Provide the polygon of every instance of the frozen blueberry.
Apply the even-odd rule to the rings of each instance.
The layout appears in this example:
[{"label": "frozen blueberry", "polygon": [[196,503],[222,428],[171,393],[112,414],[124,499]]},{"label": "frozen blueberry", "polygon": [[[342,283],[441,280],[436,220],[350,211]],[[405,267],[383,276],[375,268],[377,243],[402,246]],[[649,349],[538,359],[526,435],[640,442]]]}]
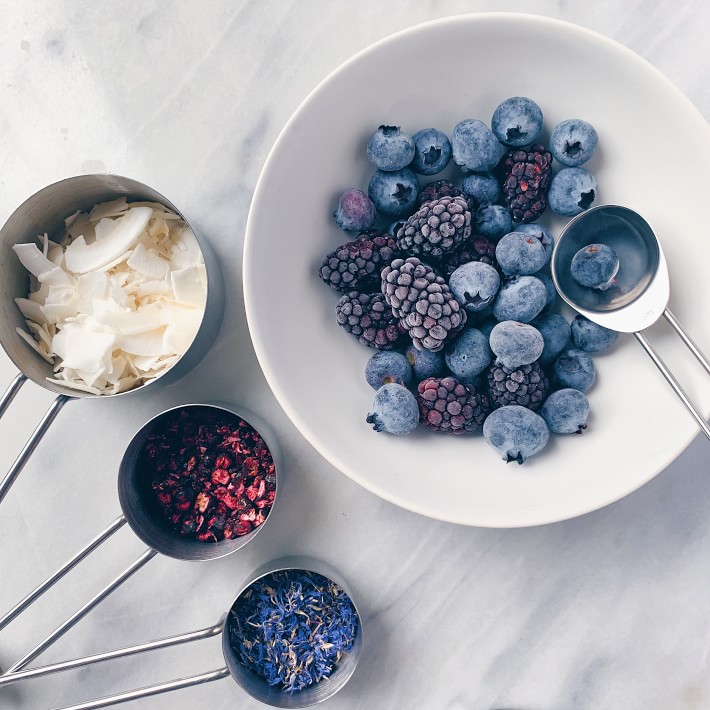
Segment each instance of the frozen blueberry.
[{"label": "frozen blueberry", "polygon": [[618,257],[615,251],[605,244],[590,244],[577,251],[572,259],[570,267],[572,275],[576,282],[585,287],[598,289],[603,291],[609,289],[614,283],[614,278],[619,270],[620,264]]},{"label": "frozen blueberry", "polygon": [[547,294],[544,284],[534,276],[521,276],[512,278],[501,287],[493,304],[493,316],[499,321],[511,320],[528,323],[534,319],[544,308],[547,300]]},{"label": "frozen blueberry", "polygon": [[433,128],[419,130],[412,138],[415,146],[415,154],[410,166],[415,172],[424,175],[433,175],[445,169],[451,159],[452,153],[451,143],[445,133]]},{"label": "frozen blueberry", "polygon": [[550,261],[553,249],[554,249],[554,240],[549,231],[540,225],[535,223],[517,224],[514,230],[516,232],[521,232],[535,237],[541,244],[545,250],[546,258],[545,266]]},{"label": "frozen blueberry", "polygon": [[386,216],[396,218],[407,216],[413,211],[417,203],[417,197],[419,190],[419,184],[416,174],[407,168],[393,172],[377,170],[370,180],[368,188],[368,195],[373,202],[377,210]]},{"label": "frozen blueberry", "polygon": [[549,255],[542,243],[533,235],[518,231],[514,231],[503,236],[496,246],[496,259],[504,274],[508,276],[523,275],[530,275],[539,271],[547,262]]},{"label": "frozen blueberry", "polygon": [[576,348],[567,348],[561,352],[554,364],[554,376],[557,384],[585,392],[591,387],[595,379],[595,369],[593,361],[590,355]]},{"label": "frozen blueberry", "polygon": [[369,140],[367,146],[367,157],[379,169],[385,171],[399,171],[410,164],[415,155],[415,145],[412,137],[401,131],[400,127],[381,125]]},{"label": "frozen blueberry", "polygon": [[552,132],[550,140],[550,150],[555,158],[564,166],[576,167],[588,161],[592,156],[598,144],[598,134],[592,125],[580,119],[568,119],[559,123]]},{"label": "frozen blueberry", "polygon": [[342,193],[339,199],[338,206],[333,215],[338,226],[345,230],[360,231],[369,229],[373,224],[375,220],[375,206],[368,196],[360,190],[353,188],[349,188]]},{"label": "frozen blueberry", "polygon": [[479,312],[491,305],[500,287],[500,275],[495,268],[483,262],[469,262],[457,268],[452,274],[449,280],[449,287],[455,299],[471,313]]},{"label": "frozen blueberry", "polygon": [[455,126],[452,133],[451,142],[454,162],[465,170],[473,172],[483,172],[491,170],[497,165],[503,153],[503,148],[497,138],[480,120],[472,119],[465,119]]},{"label": "frozen blueberry", "polygon": [[547,425],[542,417],[529,409],[518,405],[507,405],[494,410],[486,419],[483,426],[483,434],[485,439],[502,457],[508,463],[516,461],[520,464],[524,463],[527,459],[543,449],[549,440],[549,431]]},{"label": "frozen blueberry", "polygon": [[608,329],[591,321],[582,315],[577,315],[573,320],[571,326],[571,335],[575,346],[580,350],[590,353],[601,352],[608,349],[614,345],[618,339],[619,333],[616,331]]},{"label": "frozen blueberry", "polygon": [[504,321],[495,325],[490,334],[490,348],[497,358],[498,362],[507,368],[513,369],[530,364],[539,359],[544,349],[544,339],[540,332],[532,325],[511,321]]},{"label": "frozen blueberry", "polygon": [[587,427],[587,421],[589,414],[589,403],[585,395],[577,389],[565,388],[552,393],[543,404],[540,413],[547,424],[551,432],[561,434],[581,434]]},{"label": "frozen blueberry", "polygon": [[553,177],[548,194],[548,205],[556,213],[563,216],[574,216],[589,208],[595,200],[597,188],[597,184],[593,175],[583,168],[564,168]]},{"label": "frozen blueberry", "polygon": [[496,241],[506,234],[512,231],[512,219],[509,212],[505,207],[498,205],[484,205],[476,211],[476,223],[478,233],[492,241]]},{"label": "frozen blueberry", "polygon": [[462,189],[464,193],[472,198],[478,206],[493,204],[499,199],[500,193],[500,184],[496,177],[489,173],[472,173],[464,177],[462,183]]},{"label": "frozen blueberry", "polygon": [[416,346],[412,345],[405,350],[405,355],[412,368],[416,380],[419,381],[432,377],[439,377],[445,372],[445,366],[444,355],[442,351],[434,352],[418,349]]},{"label": "frozen blueberry", "polygon": [[365,376],[368,384],[376,390],[385,384],[395,383],[407,386],[410,382],[412,377],[412,368],[407,358],[401,353],[390,351],[378,351],[367,361],[365,372]]},{"label": "frozen blueberry", "polygon": [[544,347],[539,359],[543,365],[551,363],[566,347],[570,338],[570,325],[563,317],[557,314],[547,314],[539,316],[532,321],[531,325],[538,329],[542,336],[544,341]]},{"label": "frozen blueberry", "polygon": [[539,106],[529,98],[523,97],[511,97],[500,104],[495,110],[492,117],[491,126],[493,132],[500,142],[512,147],[520,147],[535,143],[542,129],[543,123],[543,115]]},{"label": "frozen blueberry", "polygon": [[419,409],[415,396],[404,386],[396,383],[384,384],[376,391],[372,409],[365,420],[373,425],[373,429],[378,432],[382,431],[399,436],[410,434],[417,426],[419,419]]},{"label": "frozen blueberry", "polygon": [[475,328],[468,328],[463,330],[445,352],[445,360],[450,370],[456,378],[465,383],[470,383],[489,366],[492,360],[492,356],[488,341],[485,335]]}]

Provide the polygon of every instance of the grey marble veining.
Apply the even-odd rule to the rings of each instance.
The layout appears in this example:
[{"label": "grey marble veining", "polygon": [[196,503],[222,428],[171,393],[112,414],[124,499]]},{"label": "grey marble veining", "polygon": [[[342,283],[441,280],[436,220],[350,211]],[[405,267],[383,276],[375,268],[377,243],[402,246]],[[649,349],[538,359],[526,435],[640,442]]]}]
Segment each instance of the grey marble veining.
[{"label": "grey marble veining", "polygon": [[[288,458],[280,511],[254,542],[232,557],[202,565],[156,558],[40,659],[49,662],[212,624],[226,610],[244,577],[262,562],[287,553],[313,554],[337,565],[352,585],[365,615],[367,648],[354,679],[327,707],[336,710],[490,710],[501,706],[530,710],[705,710],[710,707],[710,483],[707,442],[698,440],[665,472],[631,497],[583,518],[541,528],[505,531],[457,527],[420,517],[375,498],[325,463],[289,423],[266,386],[250,344],[241,297],[241,251],[249,201],[262,164],[281,127],[308,92],[337,65],[373,41],[419,21],[467,11],[524,10],[581,23],[621,41],[656,65],[710,116],[707,34],[710,6],[701,0],[578,3],[570,0],[445,2],[232,1],[16,2],[0,0],[0,220],[37,188],[71,174],[104,170],[131,175],[166,193],[210,238],[224,263],[228,287],[227,314],[219,339],[201,366],[176,385],[112,402],[79,402],[65,408],[0,510],[0,609],[2,613],[119,514],[114,475],[124,447],[143,421],[169,405],[218,397],[241,402],[273,423]],[[0,692],[2,710],[40,710],[217,667],[222,662],[218,639],[46,679]],[[0,664],[6,667],[135,558],[144,548],[124,529],[104,549],[0,635]],[[232,683],[223,681],[126,706],[153,709],[259,708]],[[27,385],[0,426],[0,471],[6,470],[51,396]],[[0,354],[0,383],[9,382],[14,372],[7,358]]]}]

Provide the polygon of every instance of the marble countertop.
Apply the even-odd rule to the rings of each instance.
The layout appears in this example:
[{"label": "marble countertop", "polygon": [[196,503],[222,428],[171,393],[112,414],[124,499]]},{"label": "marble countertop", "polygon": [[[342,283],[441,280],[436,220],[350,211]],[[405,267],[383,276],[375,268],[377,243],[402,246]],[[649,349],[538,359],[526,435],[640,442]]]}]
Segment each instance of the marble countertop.
[{"label": "marble countertop", "polygon": [[[40,658],[42,664],[215,624],[250,571],[281,554],[308,554],[335,564],[351,584],[361,604],[367,631],[367,650],[353,679],[326,707],[333,710],[490,710],[507,706],[526,710],[697,710],[710,709],[710,483],[707,442],[699,439],[666,471],[629,498],[582,518],[534,529],[492,530],[458,527],[417,516],[374,497],[327,464],[290,424],[267,387],[249,341],[241,292],[241,250],[250,197],[267,152],[290,114],[319,80],[355,52],[394,31],[431,18],[470,11],[529,10],[582,24],[615,38],[651,61],[682,89],[707,117],[710,113],[707,36],[710,6],[702,0],[578,3],[565,0],[438,2],[227,1],[197,2],[47,0],[22,3],[0,0],[0,220],[40,187],[73,174],[108,171],[133,176],[170,196],[211,240],[224,265],[229,299],[222,333],[203,363],[178,384],[110,402],[88,400],[65,407],[4,503],[0,515],[0,613],[9,608],[119,514],[114,478],[124,447],[143,422],[164,408],[185,402],[224,399],[241,403],[273,423],[287,459],[281,512],[242,553],[203,565],[156,557]],[[215,639],[40,680],[0,692],[2,710],[53,708],[221,666],[220,642]],[[125,528],[0,635],[0,665],[6,668],[137,557],[144,546]],[[260,708],[229,679],[126,705],[157,710]],[[0,425],[0,471],[6,471],[52,396],[28,384]],[[0,384],[9,383],[15,372],[0,352]]]}]

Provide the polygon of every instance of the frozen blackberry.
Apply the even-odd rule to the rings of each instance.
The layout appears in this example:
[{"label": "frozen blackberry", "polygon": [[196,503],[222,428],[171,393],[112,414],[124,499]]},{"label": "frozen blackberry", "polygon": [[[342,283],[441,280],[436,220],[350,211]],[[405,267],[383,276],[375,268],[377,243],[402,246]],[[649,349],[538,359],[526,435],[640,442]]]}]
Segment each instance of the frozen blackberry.
[{"label": "frozen blackberry", "polygon": [[526,223],[534,221],[540,217],[547,207],[547,193],[552,177],[552,154],[545,148],[537,143],[526,149],[516,149],[509,151],[501,162],[503,195],[510,211],[513,221]]},{"label": "frozen blackberry", "polygon": [[449,337],[459,331],[466,322],[466,314],[454,297],[443,278],[437,275],[432,268],[424,264],[417,257],[411,257],[405,260],[398,258],[382,271],[382,292],[394,315],[400,319],[400,324],[409,334],[416,347],[434,352],[441,350]]},{"label": "frozen blackberry", "polygon": [[440,270],[444,276],[448,279],[458,267],[470,262],[481,262],[490,265],[499,270],[495,255],[496,249],[496,245],[484,237],[480,236],[475,236],[464,241],[459,248],[443,256],[440,263]]},{"label": "frozen blackberry", "polygon": [[398,319],[387,304],[383,295],[379,293],[373,294],[366,294],[352,291],[342,296],[336,306],[336,315],[338,324],[347,332],[358,338],[359,342],[370,347],[386,350],[394,349],[402,341],[403,331],[399,324]]},{"label": "frozen blackberry", "polygon": [[419,383],[417,390],[417,399],[419,406],[420,420],[428,429],[456,434],[470,433],[478,431],[491,410],[491,404],[487,394],[477,392],[473,385],[464,384],[452,377],[429,378]]},{"label": "frozen blackberry", "polygon": [[384,268],[381,273],[381,290],[388,304],[397,318],[405,318],[412,310],[421,293],[431,284],[444,282],[437,275],[433,268],[423,263],[416,257],[410,257],[406,259],[397,258]]},{"label": "frozen blackberry", "polygon": [[439,258],[455,249],[471,235],[471,213],[466,200],[462,197],[445,196],[439,199],[426,202],[411,216],[397,234],[397,244],[400,249],[409,254]]},{"label": "frozen blackberry", "polygon": [[538,361],[532,363],[514,368],[508,368],[497,362],[490,367],[488,374],[489,395],[493,406],[498,407],[509,405],[520,405],[536,412],[542,405],[549,389],[549,381]]},{"label": "frozen blackberry", "polygon": [[377,287],[383,266],[391,262],[398,252],[395,240],[389,235],[381,235],[375,229],[360,233],[357,239],[343,244],[324,258],[318,272],[321,279],[335,290],[344,292],[356,289],[362,291],[370,290]]},{"label": "frozen blackberry", "polygon": [[428,184],[418,193],[418,202],[420,206],[427,202],[439,199],[443,197],[462,197],[468,201],[468,196],[462,190],[455,186],[448,180],[444,179],[439,179]]}]

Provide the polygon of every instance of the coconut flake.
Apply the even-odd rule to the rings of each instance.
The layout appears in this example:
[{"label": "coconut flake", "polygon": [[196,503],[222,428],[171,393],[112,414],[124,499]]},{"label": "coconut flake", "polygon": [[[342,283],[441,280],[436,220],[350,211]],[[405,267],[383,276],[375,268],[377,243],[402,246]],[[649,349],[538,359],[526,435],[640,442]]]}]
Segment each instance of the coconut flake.
[{"label": "coconut flake", "polygon": [[[123,198],[94,207],[90,214],[78,212],[65,219],[66,230],[59,244],[49,239],[48,235],[38,235],[36,244],[17,245],[18,257],[30,272],[31,289],[26,299],[15,299],[34,338],[19,328],[18,335],[43,358],[54,365],[55,377],[47,379],[56,384],[93,394],[121,392],[151,381],[172,367],[191,344],[201,324],[206,296],[206,278],[201,251],[194,235],[178,215],[155,203],[129,203]],[[82,271],[90,263],[99,265]]]},{"label": "coconut flake", "polygon": [[123,352],[134,355],[143,356],[161,356],[164,352],[164,347],[163,343],[164,335],[164,329],[157,329],[133,334],[120,334],[116,336],[116,344]]},{"label": "coconut flake", "polygon": [[161,308],[157,304],[145,307],[136,311],[124,310],[115,310],[111,308],[104,308],[105,302],[95,302],[94,307],[95,311],[94,316],[97,322],[116,334],[132,335],[161,328],[169,323],[167,310]]},{"label": "coconut flake", "polygon": [[52,284],[72,284],[72,279],[60,268],[47,259],[35,244],[17,244],[12,247],[23,265],[30,273],[37,277],[40,282]]},{"label": "coconut flake", "polygon": [[86,244],[85,239],[77,239],[65,249],[65,260],[68,270],[78,274],[98,269],[108,264],[134,245],[147,224],[152,214],[152,210],[147,207],[136,207],[127,211],[124,216],[119,218],[109,233],[98,239],[92,244]]},{"label": "coconut flake", "polygon": [[23,315],[26,319],[43,324],[48,322],[42,310],[41,306],[37,303],[31,300],[23,298],[14,298],[15,302]]},{"label": "coconut flake", "polygon": [[177,270],[185,267],[198,264],[203,263],[203,257],[199,245],[195,236],[191,229],[185,227],[176,236],[170,250],[170,258],[172,268]]},{"label": "coconut flake", "polygon": [[104,298],[108,287],[108,279],[105,272],[90,272],[79,276],[77,280],[77,309],[79,312],[91,315],[94,311],[93,307],[94,301],[99,301]]},{"label": "coconut flake", "polygon": [[164,259],[154,250],[147,250],[140,242],[134,250],[131,256],[126,262],[129,267],[142,274],[152,279],[158,279],[165,278],[169,268],[168,262]]},{"label": "coconut flake", "polygon": [[88,215],[89,222],[97,222],[106,217],[113,216],[120,216],[128,210],[127,197],[123,196],[114,200],[98,204],[99,205],[94,206]]},{"label": "coconut flake", "polygon": [[193,265],[171,272],[171,279],[175,300],[179,303],[193,306],[204,307],[206,296],[206,273],[204,265]]},{"label": "coconut flake", "polygon": [[52,341],[52,349],[62,360],[62,365],[67,368],[73,368],[89,372],[105,371],[104,361],[113,349],[116,339],[114,334],[94,331],[78,323],[68,323],[54,337]]},{"label": "coconut flake", "polygon": [[19,336],[34,350],[44,359],[49,363],[53,364],[54,362],[53,358],[45,352],[43,350],[36,340],[30,335],[20,328],[16,326],[16,331]]},{"label": "coconut flake", "polygon": [[202,320],[203,313],[201,310],[192,308],[182,308],[178,306],[172,306],[168,311],[169,315],[168,320],[168,326],[165,330],[164,339],[164,349],[168,352],[174,352],[180,354],[184,354],[190,346],[198,331]]}]

